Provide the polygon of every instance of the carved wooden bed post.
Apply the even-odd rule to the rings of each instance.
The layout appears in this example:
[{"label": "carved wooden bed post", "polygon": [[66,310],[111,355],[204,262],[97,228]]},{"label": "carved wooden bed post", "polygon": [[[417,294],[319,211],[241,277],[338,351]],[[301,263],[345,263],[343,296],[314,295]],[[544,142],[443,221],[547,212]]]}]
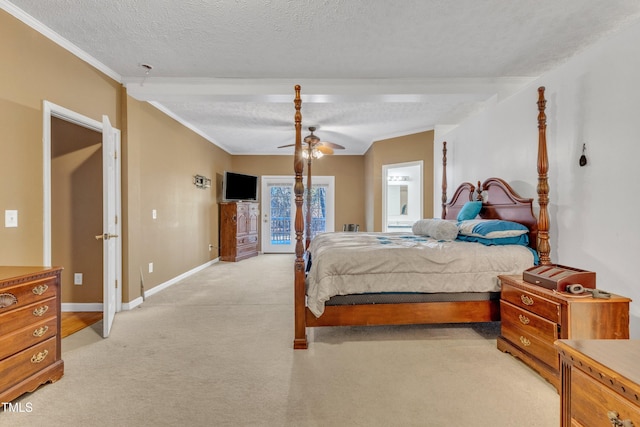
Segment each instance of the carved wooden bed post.
[{"label": "carved wooden bed post", "polygon": [[538,146],[538,158],[537,162],[538,178],[537,192],[540,211],[538,221],[538,237],[537,248],[541,265],[546,265],[551,264],[550,255],[549,234],[548,195],[549,191],[548,178],[548,162],[546,136],[546,117],[545,113],[546,103],[544,96],[545,87],[542,86],[538,88],[538,108],[539,112],[538,117],[539,141]]},{"label": "carved wooden bed post", "polygon": [[446,216],[447,192],[447,178],[446,174],[447,160],[447,142],[445,141],[443,142],[442,157],[442,165],[443,169],[442,176],[442,195],[441,199],[442,203],[442,208],[441,217],[443,220]]},{"label": "carved wooden bed post", "polygon": [[295,139],[294,162],[295,182],[294,189],[296,210],[295,219],[295,235],[296,242],[295,246],[294,285],[294,349],[307,349],[305,312],[306,308],[305,297],[305,271],[303,237],[304,228],[302,207],[303,203],[304,186],[302,177],[304,164],[302,155],[301,124],[302,120],[301,109],[300,85],[296,85],[294,102],[295,108]]}]

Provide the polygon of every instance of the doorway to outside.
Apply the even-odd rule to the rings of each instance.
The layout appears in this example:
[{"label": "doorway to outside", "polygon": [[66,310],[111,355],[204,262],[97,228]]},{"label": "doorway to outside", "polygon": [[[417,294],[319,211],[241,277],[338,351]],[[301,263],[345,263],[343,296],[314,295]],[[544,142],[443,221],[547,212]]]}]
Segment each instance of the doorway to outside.
[{"label": "doorway to outside", "polygon": [[[262,249],[263,253],[295,253],[295,199],[294,188],[295,178],[291,176],[263,176],[261,180],[262,220],[261,235]],[[311,238],[322,232],[335,230],[334,219],[334,186],[335,180],[333,176],[313,176],[312,180],[311,207]],[[303,198],[303,218],[306,227],[306,192]]]},{"label": "doorway to outside", "polygon": [[383,202],[382,223],[384,232],[411,231],[412,224],[423,217],[423,161],[416,161],[404,163],[384,165],[382,173],[383,181],[382,196]]},{"label": "doorway to outside", "polygon": [[[43,173],[44,181],[43,220],[43,264],[49,266],[54,258],[61,257],[60,251],[72,253],[72,258],[94,249],[98,250],[98,257],[85,264],[92,265],[92,270],[99,269],[93,283],[101,288],[102,298],[91,296],[91,303],[64,303],[62,307],[71,305],[71,311],[95,311],[96,306],[103,311],[103,337],[108,337],[116,312],[121,309],[122,297],[121,191],[120,186],[120,131],[112,127],[107,116],[100,122],[44,100],[43,107]],[[88,286],[83,271],[69,271],[62,285],[63,299],[65,289],[69,292],[70,286],[83,285]],[[75,134],[88,141],[70,142],[59,139],[66,134]],[[67,223],[66,235],[59,234],[59,224]],[[93,205],[101,206],[97,212],[89,208]],[[67,214],[59,215],[59,210],[65,210]],[[86,178],[97,182],[93,186]],[[86,278],[91,280],[91,272]]]}]

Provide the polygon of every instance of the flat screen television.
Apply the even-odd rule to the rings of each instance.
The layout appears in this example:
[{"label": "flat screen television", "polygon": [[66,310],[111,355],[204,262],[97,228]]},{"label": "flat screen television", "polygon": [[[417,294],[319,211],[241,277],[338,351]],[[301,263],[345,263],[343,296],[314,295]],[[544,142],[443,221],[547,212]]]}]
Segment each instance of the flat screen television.
[{"label": "flat screen television", "polygon": [[225,171],[223,178],[223,201],[258,201],[258,177],[253,175],[249,175]]}]

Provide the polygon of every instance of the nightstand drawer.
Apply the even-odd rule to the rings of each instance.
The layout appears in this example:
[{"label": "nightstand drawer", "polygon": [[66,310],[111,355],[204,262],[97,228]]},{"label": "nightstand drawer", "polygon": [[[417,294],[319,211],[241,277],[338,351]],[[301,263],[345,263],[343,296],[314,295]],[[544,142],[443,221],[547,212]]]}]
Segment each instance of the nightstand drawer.
[{"label": "nightstand drawer", "polygon": [[560,305],[556,302],[546,299],[538,295],[513,287],[503,281],[502,284],[501,299],[507,301],[516,306],[537,314],[544,318],[556,323],[560,323]]},{"label": "nightstand drawer", "polygon": [[500,301],[501,307],[501,320],[503,323],[509,323],[546,342],[552,345],[558,337],[558,327],[557,323],[549,321],[544,318],[526,310],[520,308],[506,301]]},{"label": "nightstand drawer", "polygon": [[514,324],[509,322],[502,321],[501,328],[501,336],[517,347],[528,354],[535,357],[549,366],[557,370],[559,369],[559,357],[557,351],[551,342],[537,338],[536,336]]},{"label": "nightstand drawer", "polygon": [[633,424],[619,424],[626,425],[640,426],[640,409],[618,394],[611,390],[603,386],[595,380],[573,366],[571,369],[571,399],[569,403],[570,407],[572,422],[577,422],[584,426],[603,426],[618,425],[612,423],[609,418],[609,415],[615,416],[614,412],[620,421],[625,421],[630,420]]}]

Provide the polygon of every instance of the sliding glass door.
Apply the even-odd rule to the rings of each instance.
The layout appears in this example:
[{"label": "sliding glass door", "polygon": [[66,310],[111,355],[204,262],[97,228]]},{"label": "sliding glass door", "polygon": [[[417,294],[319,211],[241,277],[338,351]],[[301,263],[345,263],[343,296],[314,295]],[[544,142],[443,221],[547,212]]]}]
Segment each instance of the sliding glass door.
[{"label": "sliding glass door", "polygon": [[[263,253],[295,253],[295,212],[294,177],[287,177],[262,176],[262,249]],[[313,183],[311,197],[311,235],[312,239],[317,233],[328,231],[334,231],[334,200],[333,189],[334,177],[313,177]],[[303,211],[306,212],[306,202],[307,198],[305,193]],[[306,229],[306,217],[302,216],[305,223]]]}]

